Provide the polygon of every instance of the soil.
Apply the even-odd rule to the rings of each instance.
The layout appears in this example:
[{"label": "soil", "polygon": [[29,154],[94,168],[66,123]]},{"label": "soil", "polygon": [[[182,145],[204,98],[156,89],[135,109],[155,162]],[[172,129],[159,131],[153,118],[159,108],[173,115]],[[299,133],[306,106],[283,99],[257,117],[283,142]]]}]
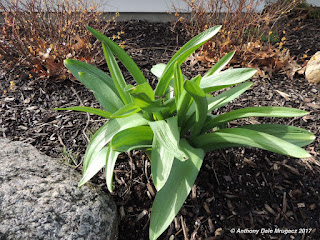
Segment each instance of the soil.
[{"label": "soil", "polygon": [[[320,239],[320,176],[320,142],[318,137],[315,142],[305,148],[313,155],[308,159],[296,159],[252,148],[237,148],[218,151],[207,154],[198,177],[190,195],[174,221],[160,239]],[[80,171],[81,163],[89,138],[106,121],[99,117],[82,113],[53,111],[52,108],[82,105],[94,107],[99,107],[92,94],[82,85],[75,81],[69,80],[61,82],[54,79],[39,79],[29,78],[30,70],[18,64],[11,69],[4,68],[4,63],[0,63],[1,116],[0,121],[2,137],[30,143],[46,154],[58,158],[63,158],[67,164]],[[236,125],[247,123],[280,123],[304,128],[313,132],[317,137],[320,133],[320,86],[310,84],[300,75],[296,75],[292,81],[285,75],[279,73],[270,78],[253,78],[254,86],[231,104],[219,110],[217,114],[235,109],[252,106],[282,106],[299,108],[310,112],[308,116],[292,119],[260,118],[252,118],[230,123]],[[118,206],[120,215],[119,232],[119,239],[148,239],[148,231],[151,209],[155,191],[150,177],[150,162],[142,152],[134,151],[130,155],[122,154],[116,164],[113,196]],[[161,62],[167,62],[179,47],[189,39],[184,32],[173,31],[169,23],[127,22],[118,25],[125,33],[120,37],[126,40],[126,49],[142,70],[149,81],[154,84],[156,79],[150,72],[152,65]],[[287,27],[287,46],[292,54],[298,58],[307,53],[310,58],[320,47],[320,20],[293,21]],[[187,62],[184,66],[184,73],[188,76],[194,76],[203,72],[204,68],[199,62],[192,66]],[[106,188],[102,172],[92,180]],[[238,230],[259,230],[260,234],[246,233],[239,233]],[[129,83],[133,79],[126,73],[125,77]],[[269,230],[278,231],[269,234]]]}]

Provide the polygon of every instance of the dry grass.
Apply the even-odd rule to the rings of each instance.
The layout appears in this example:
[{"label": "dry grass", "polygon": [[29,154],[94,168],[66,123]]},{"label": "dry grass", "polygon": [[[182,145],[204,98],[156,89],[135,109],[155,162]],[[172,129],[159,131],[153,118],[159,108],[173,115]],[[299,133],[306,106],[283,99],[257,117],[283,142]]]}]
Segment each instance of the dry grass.
[{"label": "dry grass", "polygon": [[88,62],[97,63],[101,60],[99,56],[100,48],[85,28],[86,24],[105,32],[113,27],[116,15],[110,20],[106,21],[101,24],[101,16],[102,12],[99,11],[100,4],[86,0],[78,0],[74,1],[68,0],[2,0],[0,3],[0,12],[1,10],[5,21],[1,26],[0,33],[0,57],[11,65],[17,62],[32,69],[32,75],[37,75],[37,77],[51,77],[63,79],[67,77],[67,73],[63,65],[64,58],[73,58]]},{"label": "dry grass", "polygon": [[280,0],[276,3],[262,8],[262,0],[211,0],[207,1],[203,0],[185,0],[188,5],[192,10],[192,14],[191,18],[185,18],[180,15],[178,9],[176,9],[177,24],[182,25],[185,30],[192,36],[193,36],[217,24],[222,24],[222,28],[219,34],[211,41],[204,45],[196,59],[211,65],[230,51],[236,50],[236,54],[233,61],[241,65],[265,68],[270,72],[279,67],[276,64],[285,65],[281,62],[290,60],[287,50],[282,48],[285,41],[285,31],[280,28],[277,24],[281,18],[283,18],[295,7],[302,1],[298,0]]}]

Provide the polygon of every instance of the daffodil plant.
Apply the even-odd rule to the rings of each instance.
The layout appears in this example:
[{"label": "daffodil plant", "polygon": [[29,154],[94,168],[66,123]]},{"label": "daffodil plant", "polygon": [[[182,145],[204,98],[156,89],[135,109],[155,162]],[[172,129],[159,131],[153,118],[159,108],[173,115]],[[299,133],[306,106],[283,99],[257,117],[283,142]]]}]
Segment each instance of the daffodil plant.
[{"label": "daffodil plant", "polygon": [[[166,229],[179,211],[187,197],[194,183],[202,165],[205,153],[214,150],[235,147],[254,147],[297,158],[306,158],[310,156],[302,147],[307,145],[314,140],[314,135],[308,131],[297,127],[274,124],[255,124],[228,128],[228,122],[243,118],[254,117],[299,117],[308,113],[298,109],[282,107],[252,107],[242,108],[218,115],[213,114],[214,110],[225,105],[250,88],[252,82],[244,82],[255,74],[256,70],[249,68],[232,69],[222,71],[234,54],[234,51],[227,54],[202,76],[198,75],[191,79],[184,76],[181,70],[181,65],[190,55],[218,32],[221,26],[215,26],[198,35],[185,44],[171,59],[167,64],[157,64],[150,70],[158,79],[158,83],[155,89],[152,88],[136,64],[123,49],[106,36],[92,28],[86,27],[102,44],[103,50],[111,76],[96,67],[80,61],[69,59],[65,60],[64,64],[77,79],[92,91],[104,110],[82,106],[62,108],[56,110],[72,110],[92,113],[109,119],[92,137],[85,153],[83,164],[83,176],[79,184],[81,187],[103,168],[105,168],[106,186],[112,191],[114,165],[119,154],[133,150],[142,150],[149,156],[151,163],[151,170],[153,182],[157,191],[152,208],[149,235],[151,240],[157,239]],[[115,57],[126,67],[136,82],[136,85],[127,85]],[[229,88],[217,96],[210,95],[214,92],[225,88]]]}]

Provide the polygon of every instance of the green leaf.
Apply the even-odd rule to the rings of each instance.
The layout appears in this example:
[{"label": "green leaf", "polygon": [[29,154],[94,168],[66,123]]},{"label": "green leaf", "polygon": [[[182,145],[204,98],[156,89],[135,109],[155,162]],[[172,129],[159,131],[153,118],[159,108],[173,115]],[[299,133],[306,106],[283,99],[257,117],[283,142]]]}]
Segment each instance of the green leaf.
[{"label": "green leaf", "polygon": [[176,102],[178,102],[183,89],[183,84],[184,80],[182,72],[180,67],[178,63],[176,62],[174,66],[174,90],[175,98]]},{"label": "green leaf", "polygon": [[152,177],[154,185],[158,191],[161,189],[166,182],[168,177],[169,177],[170,171],[173,163],[174,157],[174,155],[163,146],[157,139],[157,137],[154,137],[153,140],[151,156],[150,161],[151,159],[151,169]]},{"label": "green leaf", "polygon": [[198,137],[193,138],[192,142],[195,147],[201,148],[206,152],[224,148],[236,147],[245,146],[250,147],[254,147],[285,155],[297,158],[305,158],[310,157],[310,154],[303,149],[293,144],[275,136],[269,134],[248,129],[240,128],[230,128],[216,131],[212,133],[205,134]]},{"label": "green leaf", "polygon": [[153,204],[152,209],[149,234],[150,240],[155,240],[163,233],[173,220],[176,215],[179,211],[191,190],[202,164],[204,153],[201,149],[196,149],[190,146],[185,139],[181,139],[180,143],[182,147],[188,156],[188,160],[184,162],[174,159],[174,160],[170,174],[166,183],[157,193]]},{"label": "green leaf", "polygon": [[62,108],[55,108],[52,110],[70,110],[84,112],[91,113],[105,118],[109,118],[111,117],[111,113],[104,111],[103,110],[90,107],[76,106],[72,107]]},{"label": "green leaf", "polygon": [[103,147],[103,148],[96,152],[94,160],[88,163],[87,169],[84,173],[83,171],[83,176],[79,183],[78,184],[79,187],[83,185],[88,181],[105,166],[107,153],[109,147],[107,146]]},{"label": "green leaf", "polygon": [[147,82],[143,74],[136,64],[128,54],[120,47],[114,42],[110,39],[98,31],[88,26],[87,25],[87,30],[91,32],[97,39],[109,47],[113,53],[122,63],[127,69],[133,77],[138,84],[141,84]]},{"label": "green leaf", "polygon": [[204,132],[222,123],[224,123],[237,119],[251,117],[297,117],[306,115],[308,112],[302,110],[286,107],[250,107],[246,108],[243,108],[225,113],[217,117],[206,122],[203,131]]},{"label": "green leaf", "polygon": [[166,67],[166,64],[162,63],[158,63],[160,64],[157,64],[153,66],[152,65],[151,72],[151,73],[155,75],[158,79],[160,79]]},{"label": "green leaf", "polygon": [[[159,79],[160,79],[167,65],[163,63],[161,63],[154,65],[151,69],[151,73],[152,73]],[[188,79],[184,74],[183,76],[183,80],[184,80]]]},{"label": "green leaf", "polygon": [[[228,103],[236,98],[248,89],[253,84],[250,82],[245,82],[214,97],[210,96],[207,95],[208,109],[208,111],[211,111],[226,105]],[[193,110],[193,106],[190,106],[189,110],[186,116],[187,119],[183,125],[183,129],[181,132],[182,137],[193,125],[194,125],[196,116],[195,117],[195,113]],[[206,121],[210,120],[208,116]],[[210,118],[212,117],[209,114]]]},{"label": "green leaf", "polygon": [[163,107],[167,107],[165,108],[167,109],[163,110],[163,114],[167,117],[164,118],[168,118],[168,117],[173,115],[176,110],[176,103],[174,98],[171,98],[169,99],[163,103]]},{"label": "green leaf", "polygon": [[185,81],[183,86],[186,91],[191,95],[195,102],[196,106],[196,112],[195,123],[193,127],[191,132],[191,136],[195,136],[199,134],[207,117],[207,113],[208,107],[206,95],[204,92],[197,84],[190,81]]},{"label": "green leaf", "polygon": [[186,154],[179,148],[180,135],[176,117],[175,117],[165,120],[167,121],[163,120],[153,122],[149,122],[149,124],[152,130],[153,130],[154,136],[158,140],[161,145],[166,148],[166,150],[176,157],[178,159],[184,162],[187,158]]},{"label": "green leaf", "polygon": [[110,145],[108,145],[107,154],[106,152],[105,166],[106,182],[108,190],[111,192],[113,191],[113,174],[115,163],[117,159],[120,152],[115,151],[111,149]]},{"label": "green leaf", "polygon": [[116,151],[123,152],[128,152],[134,149],[141,148],[141,146],[145,147],[146,146],[151,146],[152,144],[153,136],[153,132],[149,126],[137,126],[139,127],[134,127],[123,130],[114,135],[114,136],[111,141],[111,148]]},{"label": "green leaf", "polygon": [[207,77],[203,77],[201,81],[200,86],[206,93],[209,93],[215,91],[234,85],[245,81],[252,77],[256,72],[256,70],[255,69],[247,68],[241,68],[237,69],[234,69],[226,70],[216,74]]},{"label": "green leaf", "polygon": [[131,86],[131,87],[126,89],[126,91],[127,91],[134,95],[140,94],[144,94],[151,100],[155,100],[155,96],[152,88],[148,83],[144,83],[136,86]]},{"label": "green leaf", "polygon": [[115,87],[111,78],[105,73],[99,69],[95,67],[85,63],[74,60],[68,59],[64,61],[65,66],[69,69],[74,76],[89,89],[93,91],[95,97],[101,105],[105,110],[112,113],[116,111],[124,105],[121,100],[117,94],[117,91]]},{"label": "green leaf", "polygon": [[111,118],[122,118],[130,116],[142,110],[134,103],[131,103],[124,106],[117,111],[111,115]]},{"label": "green leaf", "polygon": [[97,156],[103,147],[105,147],[116,133],[125,129],[129,128],[148,124],[148,120],[144,119],[140,114],[135,114],[126,118],[112,119],[106,123],[94,134],[89,143],[86,151],[83,163],[83,170],[84,174],[87,171],[90,164],[95,162]]},{"label": "green leaf", "polygon": [[124,104],[127,104],[132,102],[130,95],[125,91],[124,90],[126,86],[126,83],[119,67],[114,57],[112,52],[108,46],[104,44],[102,44],[103,46],[103,50],[107,63],[110,73],[114,82],[114,84]]},{"label": "green leaf", "polygon": [[179,66],[197,49],[205,43],[211,38],[220,30],[221,26],[215,26],[205,31],[193,38],[188,42],[174,55],[166,66],[156,88],[155,93],[156,96],[163,96],[165,93],[168,87],[174,73],[174,64],[177,62]]},{"label": "green leaf", "polygon": [[132,94],[132,98],[134,102],[137,106],[145,111],[153,113],[161,111],[167,109],[167,107],[162,105],[160,99],[153,101],[145,94],[143,93],[139,94]]},{"label": "green leaf", "polygon": [[206,77],[211,76],[211,75],[219,73],[230,61],[231,60],[235,53],[235,51],[231,51],[233,52],[230,52],[223,57],[203,76]]},{"label": "green leaf", "polygon": [[148,83],[145,83],[140,85],[134,86],[128,86],[126,90],[126,91],[130,92],[130,93],[135,104],[136,105],[140,108],[146,111],[151,112],[158,112],[167,108],[167,107],[162,105],[160,99],[156,100],[153,91],[151,87]]},{"label": "green leaf", "polygon": [[[81,82],[80,75],[79,77],[79,72],[84,72],[93,76],[98,79],[101,83],[105,84],[115,92],[117,92],[117,91],[114,84],[112,79],[110,76],[100,69],[87,63],[81,61],[70,59],[66,59],[65,61],[64,59],[64,64],[73,75],[73,76]],[[91,91],[94,86],[91,86],[90,81],[85,83],[84,83]]]},{"label": "green leaf", "polygon": [[230,102],[235,99],[243,93],[252,86],[253,83],[249,82],[245,82],[222,93],[214,97],[211,96],[207,97],[208,105],[208,111],[212,111],[219,108],[224,106]]},{"label": "green leaf", "polygon": [[293,126],[289,126],[278,124],[256,124],[252,125],[247,125],[241,126],[241,128],[246,129],[262,132],[275,136],[293,144],[297,146],[302,147],[307,145],[311,143],[315,140],[315,137],[311,132],[304,129],[295,127]]},{"label": "green leaf", "polygon": [[[190,107],[192,106],[193,100],[191,95],[184,89],[183,89],[180,97],[178,102],[176,106],[177,110],[178,122],[178,126],[181,127],[185,125],[187,119],[191,116],[193,112],[190,112]],[[199,75],[190,80],[190,81],[198,85],[200,85],[199,84],[201,80],[201,76]]]}]

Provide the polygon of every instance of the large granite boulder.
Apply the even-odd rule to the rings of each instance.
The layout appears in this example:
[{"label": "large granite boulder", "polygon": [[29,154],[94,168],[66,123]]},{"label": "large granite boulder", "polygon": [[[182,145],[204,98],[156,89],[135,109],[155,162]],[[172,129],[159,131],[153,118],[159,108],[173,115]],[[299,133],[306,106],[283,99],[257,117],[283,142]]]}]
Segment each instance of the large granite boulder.
[{"label": "large granite boulder", "polygon": [[91,184],[80,188],[76,186],[81,177],[79,173],[55,159],[42,155],[31,145],[19,142],[11,142],[5,139],[0,139],[0,240],[21,239],[38,239],[75,239],[79,240],[108,239],[116,239],[117,229],[117,215],[116,206],[108,194],[104,192],[98,187]]}]

